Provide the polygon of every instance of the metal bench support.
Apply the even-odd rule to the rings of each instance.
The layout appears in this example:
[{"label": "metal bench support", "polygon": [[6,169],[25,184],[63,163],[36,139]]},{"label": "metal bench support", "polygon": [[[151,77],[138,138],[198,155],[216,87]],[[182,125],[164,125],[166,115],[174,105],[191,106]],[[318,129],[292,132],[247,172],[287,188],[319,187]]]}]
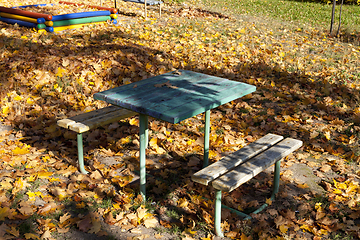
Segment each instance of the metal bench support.
[{"label": "metal bench support", "polygon": [[[251,219],[251,216],[242,212],[239,211],[226,206],[222,205],[221,201],[222,195],[222,191],[220,190],[216,190],[215,197],[215,217],[214,221],[215,225],[215,231],[216,235],[220,237],[224,237],[224,235],[221,229],[221,208],[223,207],[228,209],[233,212],[242,217],[246,220]],[[275,163],[274,172],[273,191],[270,198],[272,201],[276,198],[275,197],[279,190],[280,170],[280,166],[281,160],[280,160]],[[250,214],[256,214],[264,210],[268,205],[269,204],[265,203],[264,204]]]},{"label": "metal bench support", "polygon": [[83,147],[83,142],[82,133],[78,133],[77,135],[77,139],[78,155],[78,160],[79,168],[81,173],[86,174],[89,172],[85,170],[84,165]]}]

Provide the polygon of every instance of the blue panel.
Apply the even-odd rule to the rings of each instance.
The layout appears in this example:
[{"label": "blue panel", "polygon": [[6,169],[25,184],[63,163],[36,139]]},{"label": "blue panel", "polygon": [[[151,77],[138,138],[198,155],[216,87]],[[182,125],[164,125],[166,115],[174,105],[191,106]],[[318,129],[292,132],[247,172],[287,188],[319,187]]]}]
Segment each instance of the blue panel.
[{"label": "blue panel", "polygon": [[[147,5],[158,5],[163,3],[164,2],[153,0],[148,0],[146,1]],[[143,0],[124,0],[124,1],[137,3],[144,4],[145,4],[145,1]]]},{"label": "blue panel", "polygon": [[16,6],[11,8],[21,8],[34,7],[38,7],[49,6],[53,6],[56,4],[35,4],[33,5]]},{"label": "blue panel", "polygon": [[109,11],[89,11],[91,12],[86,12],[76,13],[66,14],[53,16],[52,21],[57,21],[70,19],[81,18],[87,17],[102,16],[110,16],[111,12]]},{"label": "blue panel", "polygon": [[37,24],[36,23],[32,23],[20,20],[13,19],[1,17],[0,20],[7,23],[12,24],[18,24],[19,26],[23,26],[33,28],[37,28]]}]

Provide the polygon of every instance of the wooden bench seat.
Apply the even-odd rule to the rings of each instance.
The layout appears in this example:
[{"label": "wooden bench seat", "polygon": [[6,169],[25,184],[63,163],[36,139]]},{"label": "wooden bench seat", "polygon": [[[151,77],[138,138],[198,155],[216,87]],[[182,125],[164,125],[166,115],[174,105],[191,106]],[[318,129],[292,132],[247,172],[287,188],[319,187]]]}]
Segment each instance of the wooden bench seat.
[{"label": "wooden bench seat", "polygon": [[[280,168],[280,160],[298,149],[302,146],[302,141],[290,138],[283,140],[283,137],[275,134],[267,134],[267,135],[254,142],[210,165],[194,174],[192,177],[192,181],[205,185],[210,185],[216,189],[215,204],[215,231],[218,236],[223,236],[220,226],[221,220],[221,195],[222,191],[230,192],[249,180],[270,166],[275,164],[274,181],[274,187],[271,199],[273,200],[279,188]],[[266,203],[253,213],[259,212],[267,206]],[[243,214],[243,216],[250,218],[249,215]]]},{"label": "wooden bench seat", "polygon": [[126,109],[120,107],[114,106],[109,106],[104,108],[85,113],[72,117],[66,119],[62,119],[57,121],[57,125],[64,128],[77,132],[78,157],[79,167],[81,172],[85,174],[89,173],[84,169],[83,148],[82,132],[83,133],[93,129],[130,117],[135,115],[136,113]]}]

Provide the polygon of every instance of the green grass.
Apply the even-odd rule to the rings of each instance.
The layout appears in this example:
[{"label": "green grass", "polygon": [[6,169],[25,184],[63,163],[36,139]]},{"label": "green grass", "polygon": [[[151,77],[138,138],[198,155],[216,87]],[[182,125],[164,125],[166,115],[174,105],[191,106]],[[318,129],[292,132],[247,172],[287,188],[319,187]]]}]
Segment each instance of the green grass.
[{"label": "green grass", "polygon": [[[332,8],[332,4],[327,4],[318,2],[308,1],[273,0],[244,0],[240,1],[236,0],[229,0],[225,1],[219,0],[204,0],[203,2],[206,7],[219,12],[227,14],[244,14],[252,16],[269,18],[281,21],[293,22],[301,27],[300,23],[312,27],[321,27],[325,29],[330,29],[331,14]],[[354,5],[344,5],[342,9],[342,18],[341,29],[345,30],[349,33],[360,30],[360,6]],[[336,8],[334,30],[337,30],[338,20],[340,8],[340,4],[338,4]]]}]

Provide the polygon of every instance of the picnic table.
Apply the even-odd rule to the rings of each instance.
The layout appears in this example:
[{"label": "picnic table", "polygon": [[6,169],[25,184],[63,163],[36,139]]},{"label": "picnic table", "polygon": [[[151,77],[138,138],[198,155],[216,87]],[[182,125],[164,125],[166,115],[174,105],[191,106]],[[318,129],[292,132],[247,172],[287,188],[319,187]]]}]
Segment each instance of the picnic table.
[{"label": "picnic table", "polygon": [[152,117],[175,124],[194,116],[205,112],[204,147],[204,166],[208,166],[210,123],[210,110],[224,104],[256,91],[256,87],[248,84],[186,70],[177,70],[172,72],[149,78],[141,81],[118,87],[94,94],[94,98],[130,110],[139,114],[140,160],[140,193],[145,201],[146,195],[146,153],[148,122],[148,116]]}]

